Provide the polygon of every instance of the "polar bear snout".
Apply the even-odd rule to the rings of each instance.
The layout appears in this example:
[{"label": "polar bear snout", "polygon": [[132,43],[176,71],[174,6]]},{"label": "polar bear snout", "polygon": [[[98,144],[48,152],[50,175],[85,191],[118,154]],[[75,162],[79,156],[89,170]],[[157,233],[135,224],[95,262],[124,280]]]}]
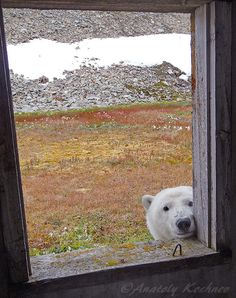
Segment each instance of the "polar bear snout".
[{"label": "polar bear snout", "polygon": [[177,220],[176,222],[176,226],[177,226],[180,232],[188,232],[189,229],[191,225],[191,221],[190,218],[186,217],[187,218],[182,218]]}]

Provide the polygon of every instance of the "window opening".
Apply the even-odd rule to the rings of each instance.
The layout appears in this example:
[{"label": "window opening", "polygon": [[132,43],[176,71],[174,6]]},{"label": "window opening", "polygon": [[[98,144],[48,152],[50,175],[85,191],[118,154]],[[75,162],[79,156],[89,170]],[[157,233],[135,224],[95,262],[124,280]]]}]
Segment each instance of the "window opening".
[{"label": "window opening", "polygon": [[[154,194],[167,187],[192,184],[191,105],[190,63],[190,26],[189,15],[183,14],[133,13],[120,12],[40,11],[5,9],[4,14],[5,21],[19,151],[31,255],[63,252],[78,249],[94,248],[109,245],[132,248],[135,243],[152,239],[147,229],[141,198],[146,193]],[[163,46],[162,53],[172,52],[172,58],[154,63],[151,58],[158,55],[162,48],[151,48],[157,44]],[[115,60],[111,53],[117,49],[125,56]],[[42,63],[45,57],[50,68]],[[35,55],[31,63],[31,54]],[[101,67],[96,67],[102,61]],[[53,64],[53,57],[57,57]],[[34,65],[33,61],[40,62]]]}]

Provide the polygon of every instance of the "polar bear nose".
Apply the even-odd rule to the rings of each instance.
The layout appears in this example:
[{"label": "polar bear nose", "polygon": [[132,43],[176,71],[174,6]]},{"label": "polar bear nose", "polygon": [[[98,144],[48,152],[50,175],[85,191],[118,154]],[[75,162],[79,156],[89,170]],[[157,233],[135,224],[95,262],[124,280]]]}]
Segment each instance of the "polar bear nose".
[{"label": "polar bear nose", "polygon": [[191,224],[191,220],[188,218],[180,218],[182,219],[178,219],[176,223],[176,224],[179,229],[180,230],[185,232],[188,231],[189,227],[190,229]]}]

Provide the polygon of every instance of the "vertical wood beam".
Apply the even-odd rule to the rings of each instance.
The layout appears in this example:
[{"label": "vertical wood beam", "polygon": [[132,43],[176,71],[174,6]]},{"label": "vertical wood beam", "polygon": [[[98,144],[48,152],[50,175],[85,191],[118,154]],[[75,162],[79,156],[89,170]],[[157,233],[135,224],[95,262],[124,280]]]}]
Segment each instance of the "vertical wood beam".
[{"label": "vertical wood beam", "polygon": [[0,284],[1,296],[2,298],[6,298],[9,297],[8,288],[8,274],[7,261],[6,263],[7,258],[5,249],[4,244],[2,232],[3,231],[2,227],[2,223],[0,221],[0,262],[1,266],[0,273]]},{"label": "vertical wood beam", "polygon": [[11,95],[10,81],[5,38],[2,11],[0,6],[0,189],[1,219],[3,230],[3,236],[4,244],[7,256],[8,270],[11,282],[18,282],[27,281],[30,270],[28,252],[28,248],[25,217],[19,165],[13,110]]},{"label": "vertical wood beam", "polygon": [[211,153],[211,241],[212,248],[222,250],[228,250],[231,246],[231,211],[232,189],[231,177],[232,173],[232,160],[231,125],[231,119],[232,115],[231,108],[232,104],[231,89],[231,3],[219,1],[210,3],[210,94],[210,113]]},{"label": "vertical wood beam", "polygon": [[193,175],[194,197],[194,211],[197,227],[198,238],[210,248],[210,231],[211,227],[210,214],[210,200],[209,196],[210,178],[210,169],[209,156],[208,152],[210,147],[209,124],[209,75],[208,71],[209,67],[209,25],[208,21],[209,13],[209,9],[208,5],[204,5],[196,9],[194,16],[194,27],[195,45],[194,52],[195,58],[193,62],[195,73],[193,73],[194,81],[195,82],[193,98]]},{"label": "vertical wood beam", "polygon": [[233,199],[232,200],[232,215],[231,217],[232,237],[233,264],[232,284],[231,293],[231,297],[234,297],[236,290],[236,282],[235,284],[236,278],[236,236],[235,238],[236,232],[236,196],[235,198],[236,190],[236,2],[234,0],[232,6],[232,53],[231,51],[232,57],[232,113],[231,117],[232,137],[232,175],[231,179]]},{"label": "vertical wood beam", "polygon": [[194,208],[195,216],[198,228],[198,238],[208,246],[218,250],[230,250],[231,228],[230,222],[232,193],[231,184],[232,167],[231,140],[231,27],[231,3],[220,1],[217,2],[212,2],[197,9],[195,13],[195,55],[196,67],[195,71],[196,81],[193,104],[193,156],[194,172],[193,176],[194,192]]}]

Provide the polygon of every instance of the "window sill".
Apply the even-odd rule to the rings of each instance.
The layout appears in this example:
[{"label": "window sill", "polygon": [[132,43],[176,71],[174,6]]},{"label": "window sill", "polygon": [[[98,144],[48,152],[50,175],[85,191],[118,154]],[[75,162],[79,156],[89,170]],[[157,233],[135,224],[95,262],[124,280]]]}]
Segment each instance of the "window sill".
[{"label": "window sill", "polygon": [[[160,269],[164,263],[176,260],[180,260],[203,256],[218,255],[215,251],[204,246],[202,243],[195,239],[187,239],[183,240],[175,240],[166,242],[156,241],[152,241],[147,243],[143,243],[120,245],[115,245],[110,247],[106,247],[94,249],[80,250],[58,254],[53,254],[34,257],[31,257],[32,273],[31,282],[48,279],[52,279],[65,277],[83,274],[91,272],[102,271],[106,271],[117,268],[124,268],[145,265],[151,265],[153,266],[159,262]],[[178,242],[182,247],[182,255],[181,257],[178,248],[174,257],[173,252]]]},{"label": "window sill", "polygon": [[[72,297],[78,297],[78,293],[84,288],[96,287],[120,283],[142,278],[149,280],[153,276],[161,274],[168,274],[181,271],[190,272],[195,269],[204,268],[208,273],[208,268],[218,266],[227,270],[231,267],[231,258],[206,247],[202,243],[195,239],[190,239],[186,240],[165,242],[153,241],[149,243],[139,243],[134,245],[106,247],[102,248],[81,251],[81,250],[65,253],[55,255],[55,254],[33,257],[31,259],[32,270],[33,274],[29,281],[24,283],[12,285],[12,297],[41,297],[45,294],[48,297],[45,293],[52,293],[60,291],[65,294],[59,297],[71,297],[69,293],[75,289],[76,295]],[[173,251],[179,242],[182,246],[182,256],[179,256],[178,250],[175,257]]]}]

